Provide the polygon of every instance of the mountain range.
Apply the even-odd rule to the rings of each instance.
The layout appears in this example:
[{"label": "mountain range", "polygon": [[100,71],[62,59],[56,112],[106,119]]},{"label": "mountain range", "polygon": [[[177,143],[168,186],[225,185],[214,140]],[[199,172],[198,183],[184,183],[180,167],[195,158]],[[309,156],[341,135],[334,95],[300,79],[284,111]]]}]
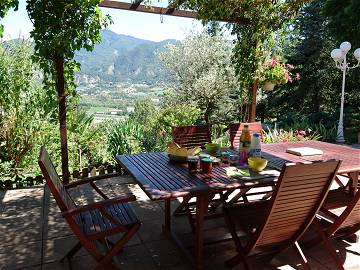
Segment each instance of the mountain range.
[{"label": "mountain range", "polygon": [[156,42],[119,34],[117,34],[109,30],[103,30],[101,33],[102,40],[100,44],[97,44],[92,52],[88,52],[84,49],[76,53],[75,58],[81,65],[81,70],[77,75],[77,80],[79,84],[86,84],[90,82],[95,83],[141,83],[149,85],[155,85],[163,82],[167,82],[170,78],[169,74],[164,70],[156,54],[158,52],[162,51],[167,44],[174,44],[178,41],[172,39]]}]

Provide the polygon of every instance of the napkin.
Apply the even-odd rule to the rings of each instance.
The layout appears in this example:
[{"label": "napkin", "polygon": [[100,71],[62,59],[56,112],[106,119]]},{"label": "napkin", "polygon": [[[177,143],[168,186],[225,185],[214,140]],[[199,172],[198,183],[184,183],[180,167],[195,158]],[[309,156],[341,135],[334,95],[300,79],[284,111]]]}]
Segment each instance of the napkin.
[{"label": "napkin", "polygon": [[250,173],[249,169],[243,168],[245,169],[240,169],[236,167],[231,166],[226,168],[225,169],[227,176],[234,177],[250,177]]}]

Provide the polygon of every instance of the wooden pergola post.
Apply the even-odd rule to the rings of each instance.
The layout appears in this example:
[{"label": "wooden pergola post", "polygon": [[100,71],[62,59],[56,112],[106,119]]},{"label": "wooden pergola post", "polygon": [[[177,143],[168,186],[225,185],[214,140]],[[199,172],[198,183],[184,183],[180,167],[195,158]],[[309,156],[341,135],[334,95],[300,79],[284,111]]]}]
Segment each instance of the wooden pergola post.
[{"label": "wooden pergola post", "polygon": [[249,117],[248,121],[249,123],[257,121],[256,120],[256,114],[257,92],[259,85],[259,81],[255,81],[253,84],[251,91],[251,99],[250,110]]},{"label": "wooden pergola post", "polygon": [[66,113],[66,97],[65,90],[64,67],[64,57],[56,55],[54,61],[55,67],[57,75],[56,82],[56,86],[58,94],[59,117],[60,137],[61,147],[62,179],[65,184],[69,183],[70,174],[69,170],[68,161],[68,149],[67,136]]}]

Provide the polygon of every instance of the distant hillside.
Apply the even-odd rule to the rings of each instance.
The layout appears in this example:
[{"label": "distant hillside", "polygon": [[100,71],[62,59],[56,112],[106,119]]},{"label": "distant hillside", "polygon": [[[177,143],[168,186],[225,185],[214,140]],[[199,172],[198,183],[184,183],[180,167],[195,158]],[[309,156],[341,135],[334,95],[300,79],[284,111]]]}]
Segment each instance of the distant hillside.
[{"label": "distant hillside", "polygon": [[167,82],[169,78],[168,74],[163,69],[156,56],[156,52],[163,50],[165,45],[170,43],[174,44],[177,40],[167,40],[160,42],[155,42],[136,38],[124,35],[120,35],[108,30],[104,30],[101,34],[102,38],[101,44],[96,45],[93,51],[89,52],[82,50],[76,54],[75,59],[81,63],[81,71],[76,78],[80,84],[97,83],[101,82],[108,83],[142,83],[152,85],[163,82]]}]

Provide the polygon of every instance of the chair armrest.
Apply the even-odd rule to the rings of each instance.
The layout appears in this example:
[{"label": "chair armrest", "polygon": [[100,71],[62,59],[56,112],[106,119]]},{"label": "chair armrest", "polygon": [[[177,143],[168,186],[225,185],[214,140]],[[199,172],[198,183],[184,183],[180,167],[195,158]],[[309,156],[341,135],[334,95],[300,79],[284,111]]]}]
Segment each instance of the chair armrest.
[{"label": "chair armrest", "polygon": [[101,175],[89,177],[76,181],[75,181],[63,186],[67,189],[72,188],[73,188],[80,185],[86,184],[92,182],[109,178],[121,175],[119,173],[115,172],[116,173],[112,173]]},{"label": "chair armrest", "polygon": [[136,201],[136,197],[133,195],[128,195],[126,196],[122,196],[117,198],[105,200],[103,201],[97,202],[83,206],[66,211],[62,212],[63,217],[64,216],[69,215],[73,215],[78,213],[83,212],[100,209],[104,209],[109,206],[116,204],[128,202],[132,201]]}]

